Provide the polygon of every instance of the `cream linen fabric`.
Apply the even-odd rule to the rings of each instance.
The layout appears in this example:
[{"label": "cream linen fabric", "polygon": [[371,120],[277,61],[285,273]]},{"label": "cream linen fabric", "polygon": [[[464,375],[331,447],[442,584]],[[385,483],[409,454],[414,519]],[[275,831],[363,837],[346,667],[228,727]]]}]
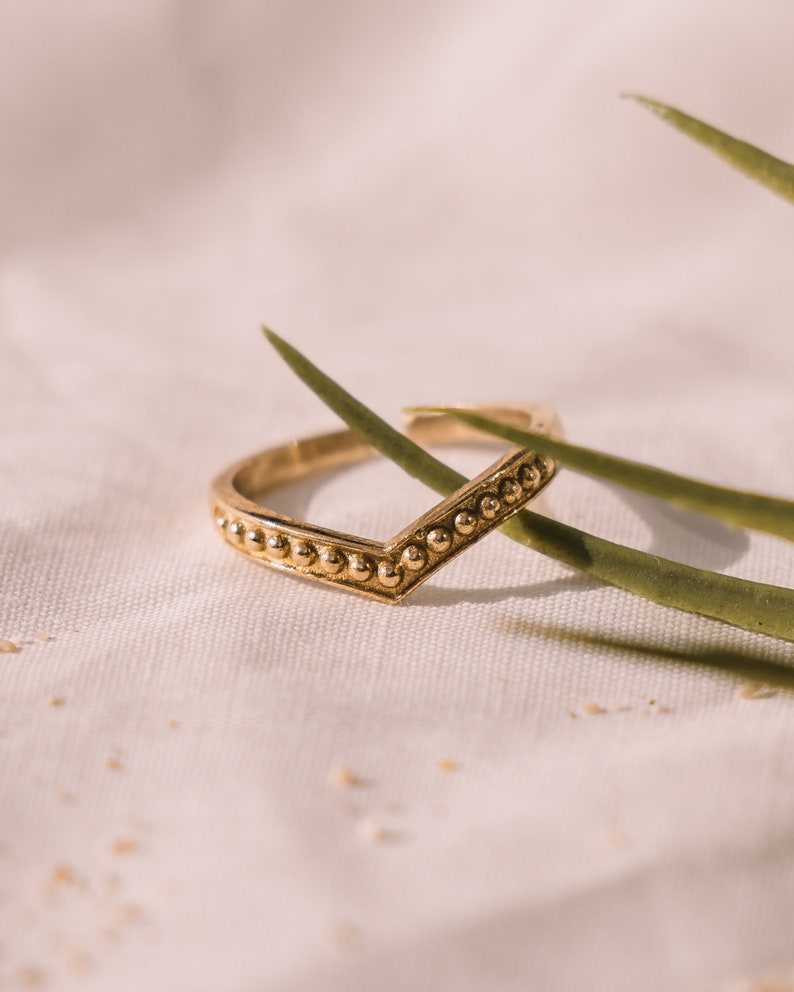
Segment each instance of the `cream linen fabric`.
[{"label": "cream linen fabric", "polygon": [[[337,425],[260,338],[266,321],[396,424],[403,404],[534,397],[555,404],[572,439],[718,481],[794,494],[791,430],[794,213],[618,95],[632,89],[672,101],[791,159],[794,7],[778,2],[405,2],[3,2],[0,6],[0,284],[2,571],[0,634],[22,648],[0,657],[0,987],[113,992],[394,992],[398,990],[636,992],[758,987],[750,979],[794,964],[794,708],[783,694],[744,700],[727,677],[535,636],[531,624],[672,644],[744,645],[791,660],[793,653],[586,580],[495,535],[436,576],[401,607],[387,607],[264,570],[236,556],[213,534],[206,498],[213,473],[249,451]],[[593,532],[695,564],[794,585],[794,555],[782,542],[738,533],[563,472],[544,497],[544,512]],[[437,498],[376,461],[294,495],[309,520],[385,538]],[[354,789],[329,783],[328,770],[341,762],[362,780]],[[471,451],[457,461],[475,472],[494,455]]]}]

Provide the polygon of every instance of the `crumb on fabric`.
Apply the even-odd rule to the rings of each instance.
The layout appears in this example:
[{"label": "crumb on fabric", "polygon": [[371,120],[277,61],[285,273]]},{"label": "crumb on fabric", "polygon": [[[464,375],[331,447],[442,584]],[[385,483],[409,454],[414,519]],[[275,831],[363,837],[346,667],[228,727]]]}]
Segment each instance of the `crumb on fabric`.
[{"label": "crumb on fabric", "polygon": [[179,725],[177,720],[173,719],[169,720],[169,728],[172,729],[176,729]]},{"label": "crumb on fabric", "polygon": [[122,924],[130,924],[140,921],[143,915],[141,907],[133,903],[124,903],[118,907],[118,922]]},{"label": "crumb on fabric", "polygon": [[108,770],[115,771],[120,770],[122,766],[121,762],[118,758],[114,757],[109,757],[106,762],[106,767]]},{"label": "crumb on fabric", "polygon": [[124,855],[137,852],[139,848],[138,842],[129,838],[119,838],[114,841],[111,846],[112,853],[118,855]]},{"label": "crumb on fabric", "polygon": [[121,876],[117,875],[113,870],[105,876],[102,882],[108,892],[116,892],[121,886]]},{"label": "crumb on fabric", "polygon": [[71,793],[64,791],[58,791],[57,798],[60,803],[66,805],[70,805],[74,803],[74,797]]},{"label": "crumb on fabric", "polygon": [[631,846],[629,838],[619,825],[614,823],[609,825],[606,832],[606,840],[609,845],[617,849],[625,849]]},{"label": "crumb on fabric", "polygon": [[45,984],[46,978],[46,974],[41,968],[34,966],[25,966],[18,971],[17,976],[17,983],[22,988],[40,988]]},{"label": "crumb on fabric", "polygon": [[328,778],[331,784],[342,787],[353,787],[360,784],[360,778],[346,765],[341,764],[330,767]]},{"label": "crumb on fabric", "polygon": [[57,885],[73,885],[75,881],[74,873],[70,866],[65,864],[58,864],[53,870],[51,878],[53,883]]},{"label": "crumb on fabric", "polygon": [[52,641],[52,635],[44,631],[36,631],[33,636],[35,640],[42,642]]},{"label": "crumb on fabric", "polygon": [[359,820],[356,825],[356,835],[361,841],[369,843],[381,843],[387,839],[388,832],[384,826],[375,817],[367,816]]},{"label": "crumb on fabric", "polygon": [[65,964],[67,969],[74,974],[84,974],[91,969],[93,961],[91,956],[84,948],[76,947],[69,950],[66,955]]},{"label": "crumb on fabric", "polygon": [[112,892],[118,890],[121,884],[121,879],[119,875],[114,872],[111,872],[106,875],[104,879],[104,886],[108,892]]},{"label": "crumb on fabric", "polygon": [[587,715],[597,715],[603,712],[602,708],[596,701],[590,701],[581,706],[581,712]]},{"label": "crumb on fabric", "polygon": [[436,765],[437,769],[444,772],[451,772],[457,770],[458,766],[452,759],[446,758],[437,761]]},{"label": "crumb on fabric", "polygon": [[51,695],[47,701],[47,705],[51,707],[59,707],[64,705],[65,699],[62,697]]},{"label": "crumb on fabric", "polygon": [[761,692],[763,687],[757,683],[747,683],[740,685],[736,691],[736,698],[746,700],[758,698]]},{"label": "crumb on fabric", "polygon": [[359,933],[357,929],[348,923],[336,923],[331,928],[330,934],[333,943],[342,948],[347,949],[351,949],[358,945],[359,941]]},{"label": "crumb on fabric", "polygon": [[17,645],[10,640],[4,638],[0,638],[0,653],[16,653],[19,649]]}]

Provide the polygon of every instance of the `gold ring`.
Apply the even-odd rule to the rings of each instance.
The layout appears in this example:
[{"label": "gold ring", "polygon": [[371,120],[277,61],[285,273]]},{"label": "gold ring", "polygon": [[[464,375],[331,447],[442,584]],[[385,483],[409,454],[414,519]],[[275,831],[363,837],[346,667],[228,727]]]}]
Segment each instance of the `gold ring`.
[{"label": "gold ring", "polygon": [[[399,601],[442,566],[511,517],[548,484],[555,472],[554,460],[523,449],[514,449],[385,543],[317,527],[266,508],[258,500],[274,487],[317,473],[364,461],[375,453],[372,448],[349,430],[294,441],[259,453],[228,467],[212,484],[212,507],[216,528],[235,549],[258,562],[389,602]],[[419,414],[408,419],[407,434],[419,444],[445,444],[488,440],[481,433],[443,414]],[[555,412],[548,407],[537,404],[524,407],[479,407],[481,412],[536,432],[558,435],[561,431]]]}]

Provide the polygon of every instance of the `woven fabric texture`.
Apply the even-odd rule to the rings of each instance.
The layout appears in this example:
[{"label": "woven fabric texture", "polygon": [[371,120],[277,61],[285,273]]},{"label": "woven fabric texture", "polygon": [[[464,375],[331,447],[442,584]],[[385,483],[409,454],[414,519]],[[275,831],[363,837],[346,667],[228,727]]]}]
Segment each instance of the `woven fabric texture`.
[{"label": "woven fabric texture", "polygon": [[[793,661],[790,649],[602,586],[495,534],[435,576],[401,606],[385,606],[262,568],[235,555],[213,532],[207,493],[212,476],[241,455],[339,424],[283,365],[258,332],[266,322],[394,424],[412,403],[543,400],[555,406],[572,440],[715,481],[792,495],[791,386],[794,365],[791,209],[618,95],[629,89],[660,97],[791,159],[794,11],[786,2],[508,2],[303,3],[7,2],[0,5],[0,366],[3,376],[0,439],[0,635],[20,648],[0,655],[0,988],[130,992],[437,992],[688,992],[745,987],[794,963],[794,708],[783,692],[742,699],[732,678],[615,649],[597,650],[552,635],[579,630],[664,646],[735,645]],[[765,581],[794,585],[791,549],[561,471],[538,506],[556,519],[661,555]],[[305,519],[377,538],[388,537],[438,498],[377,459],[296,494]],[[472,473],[495,458],[488,450],[449,454]]]}]

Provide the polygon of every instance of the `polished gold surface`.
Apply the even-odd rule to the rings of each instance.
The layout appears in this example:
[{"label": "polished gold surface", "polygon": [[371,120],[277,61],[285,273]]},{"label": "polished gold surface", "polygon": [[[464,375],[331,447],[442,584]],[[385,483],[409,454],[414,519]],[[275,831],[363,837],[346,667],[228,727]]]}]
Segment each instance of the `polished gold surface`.
[{"label": "polished gold surface", "polygon": [[[236,550],[260,563],[389,602],[399,601],[438,569],[513,515],[547,485],[556,470],[552,460],[529,451],[515,449],[385,543],[317,527],[273,511],[257,502],[271,489],[312,475],[363,461],[373,456],[373,450],[349,430],[286,443],[238,462],[216,478],[212,487],[212,507],[217,529]],[[407,433],[421,445],[484,442],[487,438],[456,420],[437,414],[422,414],[409,419]],[[510,421],[520,427],[542,433],[560,434],[560,427],[554,411],[543,405],[477,408],[486,415]]]}]

